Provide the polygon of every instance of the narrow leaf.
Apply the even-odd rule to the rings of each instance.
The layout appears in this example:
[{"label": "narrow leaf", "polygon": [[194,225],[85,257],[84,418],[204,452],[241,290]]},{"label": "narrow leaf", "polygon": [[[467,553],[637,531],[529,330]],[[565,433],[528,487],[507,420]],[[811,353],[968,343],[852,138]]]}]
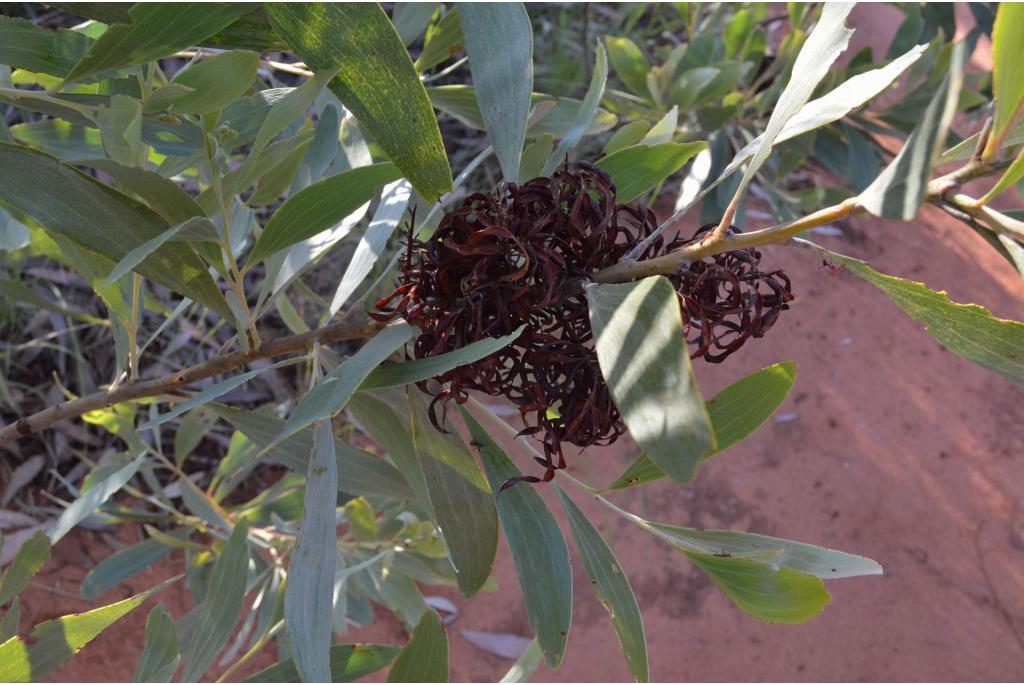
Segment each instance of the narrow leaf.
[{"label": "narrow leaf", "polygon": [[997,142],[1004,138],[1024,109],[1024,6],[1020,6],[1015,3],[1000,3],[992,32],[992,59],[993,65],[992,88],[995,105],[992,132],[992,139]]},{"label": "narrow leaf", "polygon": [[3,16],[0,20],[0,63],[13,68],[62,77],[68,73],[89,48],[93,41],[82,33],[63,29],[54,29],[38,26],[26,19]]},{"label": "narrow leaf", "polygon": [[[927,45],[919,45],[882,67],[862,73],[852,77],[823,96],[806,103],[787,123],[774,141],[780,143],[838,120],[876,96],[889,86],[905,71],[921,57]],[[730,163],[722,175],[729,175],[751,157],[761,146],[764,140],[763,133],[741,149]]]},{"label": "narrow leaf", "polygon": [[741,609],[766,622],[791,624],[804,622],[818,615],[830,601],[830,596],[820,579],[784,568],[776,568],[766,563],[737,558],[724,558],[693,553],[686,553],[687,557],[710,577]]},{"label": "narrow leaf", "polygon": [[404,44],[408,46],[423,34],[427,27],[431,18],[441,5],[437,2],[405,2],[396,4],[392,13],[392,21]]},{"label": "narrow leaf", "polygon": [[535,637],[509,670],[501,679],[499,682],[504,683],[513,683],[528,682],[530,678],[540,664],[543,659],[543,653]]},{"label": "narrow leaf", "polygon": [[419,395],[409,395],[409,408],[413,446],[437,526],[444,539],[460,591],[467,597],[474,595],[483,587],[491,573],[497,548],[498,519],[491,488],[458,434],[449,426],[446,433],[440,433],[431,425],[426,404]]},{"label": "narrow leaf", "polygon": [[267,369],[258,369],[253,371],[240,374],[214,384],[204,389],[187,400],[176,405],[172,410],[150,419],[138,427],[138,431],[150,430],[178,417],[195,408],[203,405],[243,385],[263,372]]},{"label": "narrow leaf", "polygon": [[[0,176],[0,198],[34,218],[48,231],[69,237],[116,263],[135,248],[156,237],[167,228],[167,223],[146,207],[53,158],[24,146],[0,142],[0,165],[6,172]],[[154,252],[139,265],[139,273],[230,318],[230,308],[199,257],[187,245],[169,242]]]},{"label": "narrow leaf", "polygon": [[[428,91],[433,106],[443,112],[452,116],[471,128],[481,130],[485,128],[473,87],[460,85],[430,87]],[[555,102],[554,106],[548,113],[527,129],[527,136],[539,136],[547,134],[559,138],[565,136],[578,116],[583,103],[575,99],[551,96],[540,93],[533,93],[531,99],[531,107],[536,108],[540,103]],[[584,135],[595,135],[611,129],[617,121],[617,116],[599,107]]]},{"label": "narrow leaf", "polygon": [[[338,465],[339,487],[358,494],[371,494],[398,499],[411,499],[413,494],[403,474],[385,460],[348,445],[335,443],[335,459]],[[209,408],[264,450],[284,428],[285,422],[272,416],[233,408],[222,404],[212,403]],[[307,427],[271,448],[265,455],[299,473],[307,473],[309,459],[313,446],[313,427]]]},{"label": "narrow leaf", "polygon": [[516,340],[526,326],[522,326],[507,336],[479,340],[457,350],[430,357],[394,364],[387,364],[376,367],[366,378],[360,386],[360,390],[365,390],[410,384],[437,377],[457,367],[478,361],[502,349]]},{"label": "narrow leaf", "polygon": [[337,76],[328,86],[351,112],[419,193],[430,201],[453,189],[451,174],[438,126],[424,88],[399,35],[379,4],[339,3],[272,4],[262,6],[273,26],[314,71],[341,67]]},{"label": "narrow leaf", "polygon": [[[94,599],[124,581],[141,572],[171,552],[172,548],[158,540],[148,539],[118,551],[102,559],[84,578],[80,587],[82,597],[86,599]],[[177,539],[168,535],[171,540]]]},{"label": "narrow leaf", "polygon": [[173,578],[151,589],[119,602],[83,613],[69,615],[37,624],[27,637],[15,636],[0,645],[0,681],[17,682],[39,681],[62,665],[107,628],[139,605],[149,597],[159,592],[178,579]]},{"label": "narrow leaf", "polygon": [[114,471],[100,481],[93,484],[91,488],[64,510],[48,534],[51,544],[55,544],[66,534],[83,520],[90,515],[130,481],[142,464],[145,457],[145,451],[130,462],[122,467]]},{"label": "narrow leaf", "polygon": [[657,464],[677,482],[685,482],[692,478],[702,454],[716,446],[715,435],[697,385],[685,344],[678,297],[667,278],[657,275],[634,283],[589,286],[587,292],[598,360],[613,397],[631,434]]},{"label": "narrow leaf", "polygon": [[331,316],[337,314],[370,272],[385,249],[407,206],[411,195],[411,187],[407,181],[403,179],[391,183],[384,187],[378,207],[366,230],[361,237],[340,281],[331,303],[329,311]]},{"label": "narrow leaf", "polygon": [[209,218],[196,216],[186,220],[166,230],[159,235],[144,243],[127,254],[120,260],[105,281],[105,285],[111,285],[133,270],[144,260],[155,252],[167,242],[177,237],[180,233],[190,231],[204,233],[217,230]]},{"label": "narrow leaf", "polygon": [[179,664],[181,659],[176,628],[173,620],[162,604],[158,604],[148,615],[146,623],[146,639],[144,648],[136,665],[133,678],[134,682],[169,682]]},{"label": "narrow leaf", "polygon": [[0,606],[12,601],[28,584],[32,578],[50,558],[50,540],[44,532],[38,531],[21,546],[3,577],[0,587]]},{"label": "narrow leaf", "polygon": [[399,171],[392,163],[381,163],[357,168],[332,176],[313,184],[292,196],[273,214],[257,241],[249,258],[250,262],[255,263],[284,248],[316,235],[335,224],[372,199],[380,187],[399,178]]},{"label": "narrow leaf", "polygon": [[332,641],[332,609],[335,577],[336,543],[336,504],[339,485],[333,437],[329,420],[322,420],[314,426],[314,443],[307,474],[302,520],[296,546],[290,563],[285,596],[285,613],[291,650],[297,671],[304,682],[328,682],[331,678],[329,649]]},{"label": "narrow leaf", "polygon": [[792,76],[775,105],[765,130],[735,193],[733,203],[743,196],[751,180],[770,155],[778,137],[788,123],[804,106],[837,57],[845,50],[853,30],[845,28],[845,19],[853,7],[853,3],[834,2],[823,5],[820,20],[811,32],[796,58],[792,70]]},{"label": "narrow leaf", "polygon": [[636,44],[630,38],[606,36],[605,40],[609,60],[616,74],[632,93],[644,98],[648,98],[647,75],[651,68],[647,59]]},{"label": "narrow leaf", "polygon": [[[554,669],[561,663],[571,623],[573,590],[572,571],[566,542],[554,518],[536,491],[523,483],[509,488],[496,497],[496,504],[502,527],[511,552],[526,605],[529,620],[549,666]],[[513,463],[468,411],[460,407],[461,414],[475,442],[493,491],[497,493],[505,482],[521,475]]]},{"label": "narrow leaf", "polygon": [[196,682],[203,675],[226,644],[242,613],[246,588],[246,577],[249,564],[248,533],[248,519],[242,519],[234,528],[212,570],[205,598],[192,625],[184,653],[183,682]]},{"label": "narrow leaf", "polygon": [[954,47],[948,70],[913,131],[898,154],[875,180],[858,197],[858,202],[875,216],[909,221],[914,218],[924,201],[931,173],[945,140],[948,128],[955,113],[963,75],[963,67],[966,56],[963,43],[957,43]]},{"label": "narrow leaf", "polygon": [[1024,357],[1020,354],[1024,347],[1024,323],[996,318],[986,308],[973,304],[960,304],[952,302],[944,291],[935,292],[923,284],[879,273],[862,261],[827,251],[829,259],[842,265],[861,278],[882,290],[895,304],[914,320],[921,321],[933,337],[953,352],[1002,376],[1024,385]]},{"label": "narrow leaf", "polygon": [[621,149],[597,161],[597,166],[608,172],[616,186],[616,198],[618,202],[630,202],[657,185],[681,168],[694,156],[707,147],[706,143],[702,142],[678,143],[667,142],[653,145],[641,144]]},{"label": "narrow leaf", "polygon": [[176,114],[199,114],[222,111],[247,92],[254,81],[259,63],[259,55],[255,52],[235,50],[218,54],[209,59],[200,61],[175,75],[171,84],[185,87],[190,90],[174,98],[169,102],[169,109]]},{"label": "narrow leaf", "polygon": [[424,612],[412,634],[409,641],[399,653],[387,678],[387,682],[447,682],[449,673],[449,649],[447,636],[437,612],[431,609]]},{"label": "narrow leaf", "polygon": [[720,530],[702,530],[650,522],[649,526],[665,534],[674,545],[682,551],[723,558],[741,558],[762,561],[776,567],[784,568],[823,579],[835,579],[868,575],[882,575],[882,568],[877,562],[864,557],[805,543],[740,531]]},{"label": "narrow leaf", "polygon": [[556,483],[555,489],[565,510],[572,529],[576,547],[581,556],[585,570],[598,599],[610,615],[631,672],[638,683],[649,681],[648,657],[642,617],[633,591],[614,553],[588,518]]},{"label": "narrow leaf", "polygon": [[66,76],[65,82],[78,81],[107,70],[138,65],[173,53],[196,44],[216,33],[253,9],[252,5],[227,3],[181,3],[163,4],[137,4],[128,10],[132,23],[111,25]]},{"label": "narrow leaf", "polygon": [[603,97],[608,73],[606,52],[603,43],[598,42],[596,46],[596,58],[592,78],[587,92],[572,123],[563,136],[554,152],[542,171],[542,175],[549,175],[563,162],[566,155],[586,133],[598,112],[600,101]]},{"label": "narrow leaf", "polygon": [[533,33],[531,23],[524,5],[519,2],[501,2],[497,3],[460,3],[459,9],[465,43],[482,118],[489,134],[505,179],[513,182],[518,179],[521,155],[525,138],[533,84]]},{"label": "narrow leaf", "polygon": [[[788,396],[796,377],[796,363],[783,361],[749,375],[730,385],[706,402],[706,407],[717,441],[717,447],[702,455],[701,461],[711,458],[744,439],[766,421]],[[662,478],[666,475],[646,454],[641,454],[617,480],[605,488],[606,491],[631,487]]]}]

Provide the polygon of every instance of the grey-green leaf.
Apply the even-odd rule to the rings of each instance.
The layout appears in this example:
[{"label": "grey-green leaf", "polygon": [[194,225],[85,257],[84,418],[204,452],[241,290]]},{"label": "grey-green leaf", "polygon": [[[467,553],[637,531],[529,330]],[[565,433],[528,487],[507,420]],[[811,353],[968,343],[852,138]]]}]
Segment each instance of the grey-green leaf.
[{"label": "grey-green leaf", "polygon": [[[385,460],[348,445],[335,443],[335,458],[338,465],[339,488],[346,488],[348,492],[363,495],[371,494],[400,499],[411,499],[413,494],[406,480],[399,471]],[[271,416],[242,410],[216,403],[208,405],[218,415],[263,449],[268,446],[284,427],[285,421]],[[307,427],[270,449],[266,456],[300,473],[306,473],[313,444],[313,427]]]},{"label": "grey-green leaf", "polygon": [[388,675],[387,682],[413,683],[438,682],[447,682],[449,673],[448,639],[439,616],[435,610],[429,609],[423,613],[408,642],[399,653],[391,670]]},{"label": "grey-green leaf", "polygon": [[531,102],[533,82],[533,31],[526,9],[521,2],[497,2],[493,3],[460,3],[459,9],[464,37],[480,111],[505,179],[513,182],[517,180]]},{"label": "grey-green leaf", "polygon": [[[430,87],[428,91],[433,106],[441,111],[454,117],[469,127],[481,130],[485,128],[473,87],[460,85]],[[565,136],[580,112],[582,105],[581,101],[570,98],[557,97],[533,92],[531,100],[531,109],[543,102],[555,102],[554,108],[527,129],[527,135],[532,137],[548,134],[558,138]],[[617,121],[617,116],[599,107],[584,135],[596,135],[613,127]]]},{"label": "grey-green leaf", "polygon": [[63,29],[54,29],[37,26],[27,19],[5,16],[0,18],[0,63],[15,68],[62,77],[68,73],[89,48],[93,41],[82,33]]},{"label": "grey-green leaf", "polygon": [[145,458],[145,451],[129,463],[114,471],[100,481],[96,483],[64,510],[48,534],[51,544],[56,544],[59,540],[79,523],[91,514],[126,484],[136,473]]},{"label": "grey-green leaf", "polygon": [[90,571],[81,583],[80,590],[84,599],[94,599],[115,586],[147,568],[170,553],[172,548],[156,539],[148,539],[118,551],[106,557]]},{"label": "grey-green leaf", "polygon": [[430,423],[426,402],[418,395],[409,395],[409,402],[413,446],[436,522],[446,544],[460,590],[465,597],[472,596],[482,588],[491,572],[497,548],[498,515],[495,509],[492,489],[458,434],[449,426],[447,433],[440,433]]},{"label": "grey-green leaf", "polygon": [[[131,250],[156,237],[168,227],[167,223],[145,206],[83,174],[69,165],[42,153],[20,145],[0,142],[0,165],[6,172],[0,176],[0,198],[34,218],[47,230],[67,236],[106,258],[116,262],[126,256]],[[139,263],[138,271],[144,276],[208,307],[227,318],[231,317],[230,309],[199,256],[184,243],[168,243]]]},{"label": "grey-green leaf", "polygon": [[585,571],[598,598],[610,615],[631,672],[637,682],[647,682],[649,678],[648,658],[643,621],[634,593],[614,553],[588,518],[556,483],[555,489],[566,512],[573,534],[576,546],[582,559]]},{"label": "grey-green leaf", "polygon": [[147,421],[138,427],[139,431],[152,429],[178,417],[195,408],[203,405],[243,385],[250,380],[263,373],[266,369],[259,369],[234,376],[209,386],[187,400],[178,404],[171,410]]},{"label": "grey-green leaf", "polygon": [[416,40],[426,30],[431,18],[440,6],[439,2],[405,2],[396,3],[392,13],[392,21],[406,47]]},{"label": "grey-green leaf", "polygon": [[262,6],[276,30],[314,71],[341,68],[328,87],[351,112],[419,193],[429,200],[434,200],[452,189],[452,178],[439,129],[428,98],[406,49],[394,26],[378,3],[314,3],[272,4]]},{"label": "grey-green leaf", "polygon": [[558,165],[562,164],[566,155],[587,132],[599,111],[599,104],[604,94],[608,72],[606,51],[602,42],[597,42],[596,47],[596,53],[594,69],[588,90],[571,125],[565,132],[554,152],[542,171],[542,175],[550,175]]},{"label": "grey-green leaf", "polygon": [[741,609],[766,622],[790,624],[802,623],[818,615],[832,599],[819,578],[784,568],[778,568],[766,563],[739,558],[727,558],[691,553],[685,553],[688,558],[711,578]]},{"label": "grey-green leaf", "polygon": [[529,679],[543,660],[543,653],[538,643],[536,638],[534,638],[516,661],[499,682],[504,683],[513,683],[528,682]]},{"label": "grey-green leaf", "polygon": [[933,291],[923,284],[879,273],[862,261],[834,253],[827,253],[832,260],[881,290],[910,317],[925,324],[929,333],[937,340],[957,354],[1019,384],[1024,384],[1024,323],[996,318],[986,308],[973,304],[960,304],[952,302],[946,293]]},{"label": "grey-green leaf", "polygon": [[252,5],[228,3],[140,3],[128,10],[132,23],[111,25],[67,75],[65,82],[78,81],[107,70],[138,65],[173,53],[196,44],[213,35],[253,9]]},{"label": "grey-green leaf", "polygon": [[493,491],[497,493],[496,504],[503,529],[511,551],[526,605],[529,620],[549,666],[554,669],[561,663],[571,623],[573,594],[572,570],[566,542],[554,518],[540,497],[529,485],[520,483],[500,492],[503,483],[522,475],[504,452],[467,410],[459,408],[475,442]]},{"label": "grey-green leaf", "polygon": [[833,579],[882,574],[882,567],[876,562],[868,558],[801,542],[740,531],[722,530],[702,530],[651,522],[651,527],[669,536],[675,546],[682,551],[724,558],[739,558],[762,561],[768,564],[823,579]]},{"label": "grey-green leaf", "polygon": [[248,535],[248,520],[243,518],[234,528],[219,557],[214,564],[206,593],[190,632],[184,652],[184,663],[183,682],[196,682],[206,671],[223,648],[234,629],[242,613],[246,588],[246,579],[249,562]]},{"label": "grey-green leaf", "polygon": [[621,149],[597,161],[597,166],[605,170],[611,177],[616,186],[618,202],[630,202],[657,185],[681,168],[694,156],[707,147],[705,142],[701,142],[677,143],[667,142],[653,145],[639,144]]},{"label": "grey-green leaf", "polygon": [[946,138],[946,133],[956,109],[963,76],[963,66],[966,55],[963,43],[959,43],[954,46],[949,68],[932,98],[922,114],[919,122],[896,157],[871,184],[858,197],[858,202],[875,216],[909,221],[914,218],[924,201],[931,172]]},{"label": "grey-green leaf", "polygon": [[131,251],[120,260],[105,281],[106,286],[117,282],[120,278],[135,269],[141,262],[154,253],[167,242],[177,237],[180,233],[192,231],[206,233],[217,229],[207,217],[197,216],[186,220],[170,228]]},{"label": "grey-green leaf", "polygon": [[339,485],[333,435],[329,419],[314,425],[314,443],[307,474],[302,520],[296,545],[290,564],[285,595],[285,614],[291,650],[297,671],[304,682],[328,682],[331,678],[329,649],[332,641],[333,596],[335,579],[336,543],[336,504]]},{"label": "grey-green leaf", "polygon": [[376,367],[366,378],[360,386],[360,390],[366,390],[410,384],[437,377],[459,366],[475,362],[496,352],[513,343],[521,334],[525,326],[521,326],[509,335],[496,338],[486,338],[469,344],[457,350],[430,357],[393,364],[387,364]]},{"label": "grey-green leaf", "polygon": [[198,62],[175,75],[172,84],[186,87],[190,90],[172,99],[168,104],[171,110],[176,114],[198,114],[221,111],[247,92],[256,76],[259,65],[259,55],[255,52],[236,50],[218,54],[209,59]]},{"label": "grey-green leaf", "polygon": [[255,263],[284,248],[311,237],[332,226],[372,199],[380,187],[397,179],[401,174],[392,163],[382,163],[352,169],[330,177],[313,184],[290,197],[272,216],[257,241],[248,261]]},{"label": "grey-green leaf", "polygon": [[146,622],[146,639],[144,648],[136,665],[133,678],[134,682],[169,682],[181,660],[178,638],[174,621],[162,604],[158,604],[150,613]]},{"label": "grey-green leaf", "polygon": [[587,292],[598,360],[613,397],[633,438],[645,449],[655,463],[677,482],[685,482],[692,478],[702,454],[717,445],[713,429],[694,377],[684,338],[678,297],[668,279],[662,276],[655,276],[631,283],[588,286]]}]

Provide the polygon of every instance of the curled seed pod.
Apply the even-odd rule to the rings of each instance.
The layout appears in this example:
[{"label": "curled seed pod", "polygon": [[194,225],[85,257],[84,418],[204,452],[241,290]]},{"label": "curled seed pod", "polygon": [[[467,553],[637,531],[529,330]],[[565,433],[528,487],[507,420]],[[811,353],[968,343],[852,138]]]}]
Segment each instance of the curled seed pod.
[{"label": "curled seed pod", "polygon": [[[505,483],[550,481],[557,469],[566,468],[561,446],[566,443],[581,447],[612,444],[625,429],[601,372],[594,348],[587,301],[580,284],[588,282],[593,273],[618,262],[657,227],[653,213],[642,205],[616,204],[614,186],[607,174],[590,163],[580,162],[522,184],[506,183],[493,192],[470,195],[458,208],[446,214],[429,240],[416,240],[411,223],[397,289],[377,302],[373,317],[384,322],[399,315],[422,330],[413,345],[413,356],[423,358],[448,352],[484,338],[508,335],[525,323],[525,329],[514,343],[479,361],[453,369],[434,379],[443,385],[430,404],[431,422],[441,431],[449,401],[464,402],[470,389],[506,398],[517,406],[526,427],[521,434],[537,435],[543,443],[543,477],[525,476]],[[749,338],[763,335],[792,297],[788,280],[782,272],[762,273],[758,268],[760,254],[754,250],[741,250],[691,263],[670,277],[679,294],[693,356],[719,363]],[[639,257],[644,260],[671,251],[699,237],[708,227],[702,227],[692,239],[654,240]]]}]

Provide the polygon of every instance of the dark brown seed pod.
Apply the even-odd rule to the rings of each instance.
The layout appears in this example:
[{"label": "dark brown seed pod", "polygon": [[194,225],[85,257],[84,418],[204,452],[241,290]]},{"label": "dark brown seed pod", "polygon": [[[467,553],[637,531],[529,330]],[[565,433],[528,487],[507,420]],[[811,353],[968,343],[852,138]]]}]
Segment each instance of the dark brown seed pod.
[{"label": "dark brown seed pod", "polygon": [[[567,443],[581,447],[612,444],[626,428],[603,379],[594,348],[586,298],[579,285],[588,282],[593,273],[618,262],[657,227],[653,213],[641,204],[616,204],[615,188],[607,174],[592,164],[580,162],[522,184],[506,183],[493,192],[472,194],[456,209],[446,214],[431,237],[424,241],[414,238],[411,223],[397,289],[377,302],[374,318],[384,321],[400,316],[422,330],[412,346],[414,358],[425,358],[454,350],[484,338],[508,335],[525,323],[525,330],[513,344],[475,363],[460,366],[434,379],[444,388],[435,394],[429,411],[434,427],[442,431],[448,401],[465,402],[471,389],[506,398],[516,405],[526,426],[522,434],[537,435],[544,445],[543,477],[525,476],[506,483],[551,481],[556,470],[566,467],[561,445]],[[792,298],[788,278],[780,271],[764,273],[758,269],[760,254],[755,250],[740,250],[694,262],[669,277],[680,296],[692,356],[719,363],[751,337],[763,335]],[[671,251],[694,240],[711,227],[702,227],[692,239],[654,240],[639,257],[644,260]]]}]

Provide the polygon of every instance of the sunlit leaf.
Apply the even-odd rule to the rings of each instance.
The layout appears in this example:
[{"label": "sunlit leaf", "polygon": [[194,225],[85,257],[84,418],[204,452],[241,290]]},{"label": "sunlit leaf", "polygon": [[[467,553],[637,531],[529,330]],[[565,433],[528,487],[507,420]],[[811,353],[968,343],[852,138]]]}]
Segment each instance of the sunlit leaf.
[{"label": "sunlit leaf", "polygon": [[992,34],[992,47],[993,79],[992,88],[995,105],[993,120],[992,137],[993,144],[1005,137],[1024,108],[1024,7],[1014,3],[1001,3],[997,12]]},{"label": "sunlit leaf", "polygon": [[648,682],[649,676],[647,648],[642,617],[633,591],[614,553],[588,518],[556,483],[556,491],[565,510],[587,575],[598,598],[610,615],[631,672],[638,682]]},{"label": "sunlit leaf", "polygon": [[605,36],[605,42],[609,60],[616,74],[633,93],[642,97],[648,97],[647,83],[646,79],[650,64],[637,45],[630,38],[622,37]]},{"label": "sunlit leaf", "polygon": [[330,227],[373,198],[381,186],[399,178],[399,171],[392,163],[383,163],[353,169],[327,178],[308,187],[292,196],[273,214],[256,243],[248,260],[254,263],[284,248],[311,237]]}]

